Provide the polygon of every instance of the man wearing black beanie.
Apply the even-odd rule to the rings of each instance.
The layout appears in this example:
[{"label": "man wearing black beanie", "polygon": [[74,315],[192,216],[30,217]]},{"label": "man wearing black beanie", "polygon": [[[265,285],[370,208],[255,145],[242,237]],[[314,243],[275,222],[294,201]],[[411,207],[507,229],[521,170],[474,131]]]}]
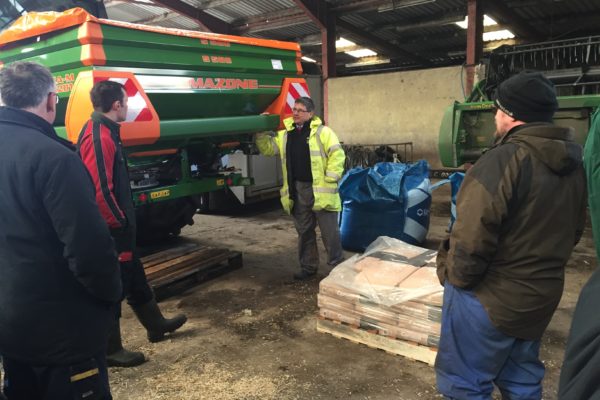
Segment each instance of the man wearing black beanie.
[{"label": "man wearing black beanie", "polygon": [[552,117],[558,106],[553,84],[539,72],[523,72],[500,84],[494,97],[496,132],[496,142],[467,173],[457,197],[457,218],[449,239],[443,242],[437,259],[439,280],[445,286],[441,336],[436,364],[437,389],[449,399],[490,399],[495,384],[500,390],[503,398],[541,399],[544,365],[539,359],[540,340],[561,298],[564,282],[564,268],[574,246],[581,236],[585,222],[586,196],[581,146],[574,142],[572,129],[552,125]]},{"label": "man wearing black beanie", "polygon": [[552,123],[553,114],[559,108],[553,83],[546,78],[539,72],[522,72],[499,85],[495,94],[494,105],[506,115],[513,119],[524,123],[539,122],[543,122]]}]

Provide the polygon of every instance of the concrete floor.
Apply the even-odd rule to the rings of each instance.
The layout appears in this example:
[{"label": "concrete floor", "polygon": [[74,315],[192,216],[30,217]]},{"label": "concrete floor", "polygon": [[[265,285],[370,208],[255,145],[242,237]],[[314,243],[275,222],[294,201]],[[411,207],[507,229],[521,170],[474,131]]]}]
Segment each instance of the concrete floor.
[{"label": "concrete floor", "polygon": [[[166,315],[185,312],[190,321],[169,339],[157,344],[148,344],[143,330],[128,307],[124,307],[123,334],[128,348],[143,351],[150,360],[137,368],[109,370],[114,399],[422,399],[437,399],[433,367],[316,332],[316,322],[318,281],[289,284],[291,276],[298,267],[296,256],[296,235],[291,218],[284,214],[275,200],[224,215],[196,215],[194,226],[187,227],[173,244],[190,241],[243,252],[244,267],[167,299],[160,304]],[[572,313],[579,293],[597,263],[589,229],[575,250],[567,267],[565,293],[543,340],[542,357],[547,369],[544,385],[544,399],[556,399],[557,384]],[[444,235],[448,220],[448,192],[442,190],[435,194],[430,231],[425,246],[435,249]],[[319,273],[323,276],[329,272],[324,266]]]}]

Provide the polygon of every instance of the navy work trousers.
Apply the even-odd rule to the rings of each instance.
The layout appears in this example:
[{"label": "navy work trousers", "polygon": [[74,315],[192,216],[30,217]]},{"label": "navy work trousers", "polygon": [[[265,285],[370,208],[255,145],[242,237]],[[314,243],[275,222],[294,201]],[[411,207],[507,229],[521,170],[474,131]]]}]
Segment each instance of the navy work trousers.
[{"label": "navy work trousers", "polygon": [[539,358],[540,341],[524,340],[505,335],[493,326],[487,313],[473,292],[458,288],[446,282],[444,289],[444,298],[440,344],[435,366],[438,391],[449,399],[472,400],[490,400],[495,385],[499,388],[504,400],[540,400],[542,395],[541,383],[545,372],[544,367]]},{"label": "navy work trousers", "polygon": [[23,363],[10,358],[3,357],[3,367],[5,371],[4,382],[4,393],[9,400],[111,400],[108,376],[105,356],[103,354],[69,366],[34,366]]}]

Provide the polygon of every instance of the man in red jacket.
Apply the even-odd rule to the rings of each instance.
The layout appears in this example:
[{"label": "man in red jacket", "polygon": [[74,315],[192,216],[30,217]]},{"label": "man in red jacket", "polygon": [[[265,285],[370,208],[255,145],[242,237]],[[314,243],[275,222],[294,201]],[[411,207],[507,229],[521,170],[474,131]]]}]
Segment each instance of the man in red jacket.
[{"label": "man in red jacket", "polygon": [[[165,333],[174,331],[183,325],[187,319],[183,314],[170,319],[165,319],[159,309],[151,289],[148,284],[142,264],[135,253],[136,235],[135,211],[130,188],[127,164],[120,137],[120,123],[126,120],[128,99],[123,85],[113,81],[106,80],[97,83],[91,90],[91,98],[94,109],[91,118],[83,127],[78,142],[78,151],[93,179],[96,190],[96,199],[101,213],[109,227],[117,248],[120,263],[124,294],[139,320],[148,332],[148,339],[153,342],[162,340]],[[131,352],[123,349],[120,334],[119,318],[117,318],[110,334],[107,355],[108,365],[125,367],[138,365],[145,361],[143,353]]]}]

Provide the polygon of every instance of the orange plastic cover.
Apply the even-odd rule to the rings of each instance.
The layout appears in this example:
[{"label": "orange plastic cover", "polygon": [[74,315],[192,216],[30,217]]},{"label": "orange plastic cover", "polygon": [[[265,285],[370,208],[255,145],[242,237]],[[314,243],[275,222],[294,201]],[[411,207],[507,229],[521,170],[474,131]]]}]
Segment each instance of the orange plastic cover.
[{"label": "orange plastic cover", "polygon": [[280,114],[280,123],[278,129],[283,129],[284,127],[283,120],[291,116],[292,116],[292,109],[297,98],[302,97],[310,97],[309,88],[304,78],[284,78],[280,94],[267,108],[265,112],[269,114]]},{"label": "orange plastic cover", "polygon": [[120,132],[122,141],[125,146],[147,145],[156,143],[160,136],[160,120],[158,115],[140,84],[135,77],[133,73],[127,72],[98,70],[84,71],[79,73],[73,87],[66,110],[65,123],[68,138],[71,142],[76,143],[82,127],[86,121],[90,118],[93,108],[90,97],[90,91],[94,84],[103,80],[113,80],[123,84],[129,98],[129,106],[126,120],[122,122]]},{"label": "orange plastic cover", "polygon": [[0,47],[8,43],[41,35],[58,30],[82,24],[89,21],[126,28],[173,35],[241,44],[295,51],[299,51],[300,47],[297,43],[255,38],[251,38],[211,33],[136,24],[106,19],[97,18],[81,8],[74,8],[63,12],[31,12],[19,18],[8,28],[0,33]]}]

